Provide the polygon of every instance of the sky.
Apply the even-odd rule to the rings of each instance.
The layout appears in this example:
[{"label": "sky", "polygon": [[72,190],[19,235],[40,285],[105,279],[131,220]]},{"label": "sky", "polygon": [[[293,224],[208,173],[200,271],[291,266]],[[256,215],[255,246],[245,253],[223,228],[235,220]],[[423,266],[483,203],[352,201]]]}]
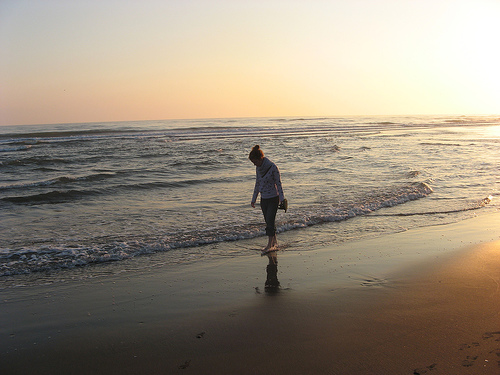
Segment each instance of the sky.
[{"label": "sky", "polygon": [[127,0],[0,0],[0,125],[237,117],[388,115],[458,114],[500,114],[500,21],[500,0]]}]

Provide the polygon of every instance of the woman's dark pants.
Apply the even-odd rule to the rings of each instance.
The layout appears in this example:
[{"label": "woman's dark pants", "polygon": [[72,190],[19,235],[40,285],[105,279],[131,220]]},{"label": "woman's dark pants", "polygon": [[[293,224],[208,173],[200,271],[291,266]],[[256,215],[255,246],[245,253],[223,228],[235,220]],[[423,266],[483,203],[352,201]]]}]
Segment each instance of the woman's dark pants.
[{"label": "woman's dark pants", "polygon": [[276,233],[276,227],[275,222],[276,214],[278,209],[279,201],[279,196],[267,199],[261,199],[261,208],[265,219],[266,225],[266,236],[274,236]]}]

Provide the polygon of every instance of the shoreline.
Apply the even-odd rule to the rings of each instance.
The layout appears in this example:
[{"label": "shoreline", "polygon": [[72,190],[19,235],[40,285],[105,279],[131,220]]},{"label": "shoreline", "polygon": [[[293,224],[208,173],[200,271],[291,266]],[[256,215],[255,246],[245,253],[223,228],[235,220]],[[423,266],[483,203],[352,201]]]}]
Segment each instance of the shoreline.
[{"label": "shoreline", "polygon": [[497,374],[500,369],[499,279],[500,259],[500,213],[494,213],[452,224],[424,228],[305,251],[278,252],[278,278],[282,286],[278,293],[266,293],[264,288],[267,260],[259,255],[181,266],[174,270],[170,267],[126,272],[108,277],[6,290],[2,299],[0,362],[7,373],[30,373],[47,374],[56,371],[66,374],[204,373],[281,374],[327,373],[332,374],[449,374]]}]

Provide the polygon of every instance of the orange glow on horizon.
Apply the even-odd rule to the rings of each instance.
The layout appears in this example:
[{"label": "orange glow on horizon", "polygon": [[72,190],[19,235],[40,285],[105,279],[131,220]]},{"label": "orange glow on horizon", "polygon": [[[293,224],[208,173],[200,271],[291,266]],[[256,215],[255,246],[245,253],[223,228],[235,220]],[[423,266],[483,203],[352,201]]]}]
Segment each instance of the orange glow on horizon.
[{"label": "orange glow on horizon", "polygon": [[75,1],[60,7],[52,3],[5,0],[0,6],[0,125],[187,118],[364,115],[448,114],[500,114],[500,56],[496,39],[500,32],[500,3],[490,0],[403,1],[399,0],[307,2],[298,0],[292,4],[278,0],[259,2],[216,0],[209,2],[161,1],[118,3],[111,0],[99,1],[99,11],[93,2]]}]

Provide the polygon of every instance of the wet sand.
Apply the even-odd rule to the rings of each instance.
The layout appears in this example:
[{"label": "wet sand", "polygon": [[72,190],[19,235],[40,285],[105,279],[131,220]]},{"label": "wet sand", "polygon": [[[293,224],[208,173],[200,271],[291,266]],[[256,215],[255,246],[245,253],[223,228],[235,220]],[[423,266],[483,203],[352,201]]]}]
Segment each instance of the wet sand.
[{"label": "wet sand", "polygon": [[455,224],[419,229],[397,234],[305,251],[290,249],[277,254],[279,290],[265,289],[267,258],[258,255],[216,262],[171,267],[139,268],[133,261],[111,276],[91,276],[94,271],[82,270],[89,277],[37,286],[3,289],[0,310],[0,366],[4,374],[375,374],[500,374],[500,214],[492,214]]}]

